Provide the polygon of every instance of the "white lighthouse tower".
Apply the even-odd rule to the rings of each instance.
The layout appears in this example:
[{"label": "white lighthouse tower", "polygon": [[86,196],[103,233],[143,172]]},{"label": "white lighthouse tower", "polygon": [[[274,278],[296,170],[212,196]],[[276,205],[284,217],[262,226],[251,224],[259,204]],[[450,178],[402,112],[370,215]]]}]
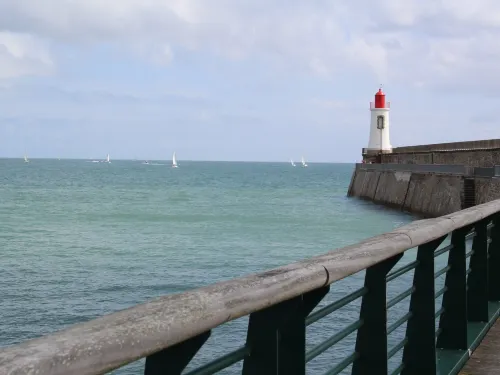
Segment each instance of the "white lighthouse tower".
[{"label": "white lighthouse tower", "polygon": [[370,103],[371,118],[370,131],[370,135],[367,149],[363,149],[363,157],[368,156],[374,156],[383,153],[388,153],[392,152],[392,148],[389,135],[389,118],[390,102],[386,102],[385,97],[381,87],[375,95],[375,101]]}]

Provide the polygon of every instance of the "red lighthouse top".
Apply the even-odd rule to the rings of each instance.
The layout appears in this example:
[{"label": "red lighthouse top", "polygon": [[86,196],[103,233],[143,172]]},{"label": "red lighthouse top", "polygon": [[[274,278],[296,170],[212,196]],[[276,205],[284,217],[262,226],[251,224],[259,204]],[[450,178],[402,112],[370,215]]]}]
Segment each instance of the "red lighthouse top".
[{"label": "red lighthouse top", "polygon": [[381,88],[380,87],[378,91],[375,95],[375,108],[386,108],[385,94],[383,93]]}]

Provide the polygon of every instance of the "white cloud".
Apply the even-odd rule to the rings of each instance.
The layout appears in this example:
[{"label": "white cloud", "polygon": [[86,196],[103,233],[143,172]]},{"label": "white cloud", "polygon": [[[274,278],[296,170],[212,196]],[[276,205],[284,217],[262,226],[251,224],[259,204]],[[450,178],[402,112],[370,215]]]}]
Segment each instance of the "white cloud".
[{"label": "white cloud", "polygon": [[0,79],[16,77],[26,75],[38,75],[50,73],[54,65],[45,43],[34,36],[23,34],[7,32],[0,32]]},{"label": "white cloud", "polygon": [[[5,0],[0,3],[0,29],[30,34],[51,40],[69,43],[88,43],[111,42],[126,46],[155,63],[168,64],[172,59],[175,48],[210,51],[227,57],[240,59],[250,56],[267,59],[285,66],[311,71],[327,78],[354,68],[369,72],[380,81],[389,83],[400,82],[421,87],[462,85],[476,89],[484,84],[500,88],[500,66],[497,62],[500,55],[500,2],[493,0],[477,0],[473,2],[462,0],[381,0],[377,2],[357,0],[341,3],[328,1],[266,0],[81,0],[76,1],[54,0]],[[48,66],[43,59],[34,59],[43,65]],[[21,69],[15,74],[20,74],[25,70]]]}]

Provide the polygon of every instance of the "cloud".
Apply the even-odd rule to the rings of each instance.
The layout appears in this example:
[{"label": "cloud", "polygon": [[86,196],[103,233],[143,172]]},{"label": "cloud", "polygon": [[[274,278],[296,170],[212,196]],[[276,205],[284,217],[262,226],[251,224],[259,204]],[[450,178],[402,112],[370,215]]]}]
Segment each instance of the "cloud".
[{"label": "cloud", "polygon": [[[78,1],[52,0],[5,0],[0,3],[0,29],[8,30],[11,36],[28,35],[32,38],[85,46],[100,43],[112,43],[132,51],[142,58],[161,65],[170,64],[178,48],[190,51],[204,51],[231,59],[256,58],[275,65],[280,69],[308,72],[327,78],[342,76],[347,71],[365,72],[377,82],[398,83],[422,88],[447,89],[459,87],[480,91],[486,85],[493,90],[500,87],[500,66],[497,62],[500,56],[500,3],[492,0],[478,0],[472,3],[461,0],[409,0],[402,2],[398,0],[353,0],[342,3],[327,1],[304,2],[296,0],[242,1],[222,0],[82,0]],[[4,52],[1,58],[7,75],[34,74],[51,66],[38,55],[31,64],[14,69],[14,63],[6,58]]]},{"label": "cloud", "polygon": [[496,42],[500,37],[500,3],[489,0],[480,0],[472,3],[461,0],[423,1],[414,0],[402,2],[386,0],[372,4],[367,9],[373,16],[372,25],[364,32],[368,40],[377,40],[387,43],[392,43],[398,47],[391,50],[386,43],[390,75],[394,81],[428,88],[443,89],[453,89],[462,88],[484,92],[486,87],[500,88],[500,67],[497,63],[500,56],[500,45]]},{"label": "cloud", "polygon": [[41,75],[50,73],[54,69],[54,64],[51,57],[45,42],[31,35],[7,32],[0,32],[0,79],[16,77],[27,75]]},{"label": "cloud", "polygon": [[[15,1],[9,0],[0,3],[0,27],[15,32],[28,33],[64,43],[79,43],[83,45],[106,42],[117,44],[143,52],[145,41],[150,52],[141,54],[153,56],[153,60],[171,61],[173,47],[194,51],[204,50],[231,59],[242,59],[250,56],[264,59],[293,68],[310,70],[319,74],[330,75],[341,70],[352,61],[365,61],[367,66],[378,69],[383,59],[377,46],[368,45],[361,40],[346,41],[341,19],[343,11],[327,3],[307,3],[296,1],[245,1],[215,0],[209,2],[198,0],[94,0],[78,1],[46,0],[42,3],[36,0]],[[370,53],[374,49],[378,55],[375,59]]]}]

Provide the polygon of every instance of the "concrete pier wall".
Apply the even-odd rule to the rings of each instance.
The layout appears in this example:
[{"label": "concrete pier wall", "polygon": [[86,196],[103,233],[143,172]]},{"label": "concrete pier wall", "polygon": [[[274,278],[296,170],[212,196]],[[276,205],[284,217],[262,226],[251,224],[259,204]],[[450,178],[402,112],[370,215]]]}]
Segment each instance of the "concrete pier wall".
[{"label": "concrete pier wall", "polygon": [[[348,195],[366,199],[389,206],[430,217],[445,215],[475,204],[479,204],[500,198],[500,139],[485,140],[397,147],[390,153],[383,153],[374,158],[363,157],[366,162],[373,160],[374,164],[365,163],[357,164],[351,180]],[[467,190],[463,187],[467,179]]]},{"label": "concrete pier wall", "polygon": [[500,165],[500,149],[488,149],[486,150],[467,150],[445,151],[433,151],[403,152],[395,152],[388,154],[383,154],[380,161],[384,164],[435,164],[458,165],[462,165],[474,167],[492,167],[496,165]]},{"label": "concrete pier wall", "polygon": [[475,177],[475,198],[476,204],[480,204],[488,202],[500,198],[500,178],[496,177]]},{"label": "concrete pier wall", "polygon": [[403,205],[402,209],[409,212],[418,213],[425,216],[434,217],[445,215],[462,209],[463,176],[454,175],[423,173],[412,173],[408,187],[407,196]]},{"label": "concrete pier wall", "polygon": [[408,191],[409,184],[411,177],[411,172],[385,171],[381,173],[373,198],[375,202],[383,203],[391,206],[400,207],[404,206],[404,205]]},{"label": "concrete pier wall", "polygon": [[388,206],[429,217],[445,215],[460,210],[463,203],[463,187],[466,168],[462,166],[413,165],[367,164],[357,164],[354,173],[348,195],[365,199]]},{"label": "concrete pier wall", "polygon": [[462,165],[474,167],[492,167],[496,165],[500,165],[500,139],[483,140],[447,143],[422,145],[399,147],[393,148],[391,153],[382,154],[379,162],[383,164],[435,164]]}]

